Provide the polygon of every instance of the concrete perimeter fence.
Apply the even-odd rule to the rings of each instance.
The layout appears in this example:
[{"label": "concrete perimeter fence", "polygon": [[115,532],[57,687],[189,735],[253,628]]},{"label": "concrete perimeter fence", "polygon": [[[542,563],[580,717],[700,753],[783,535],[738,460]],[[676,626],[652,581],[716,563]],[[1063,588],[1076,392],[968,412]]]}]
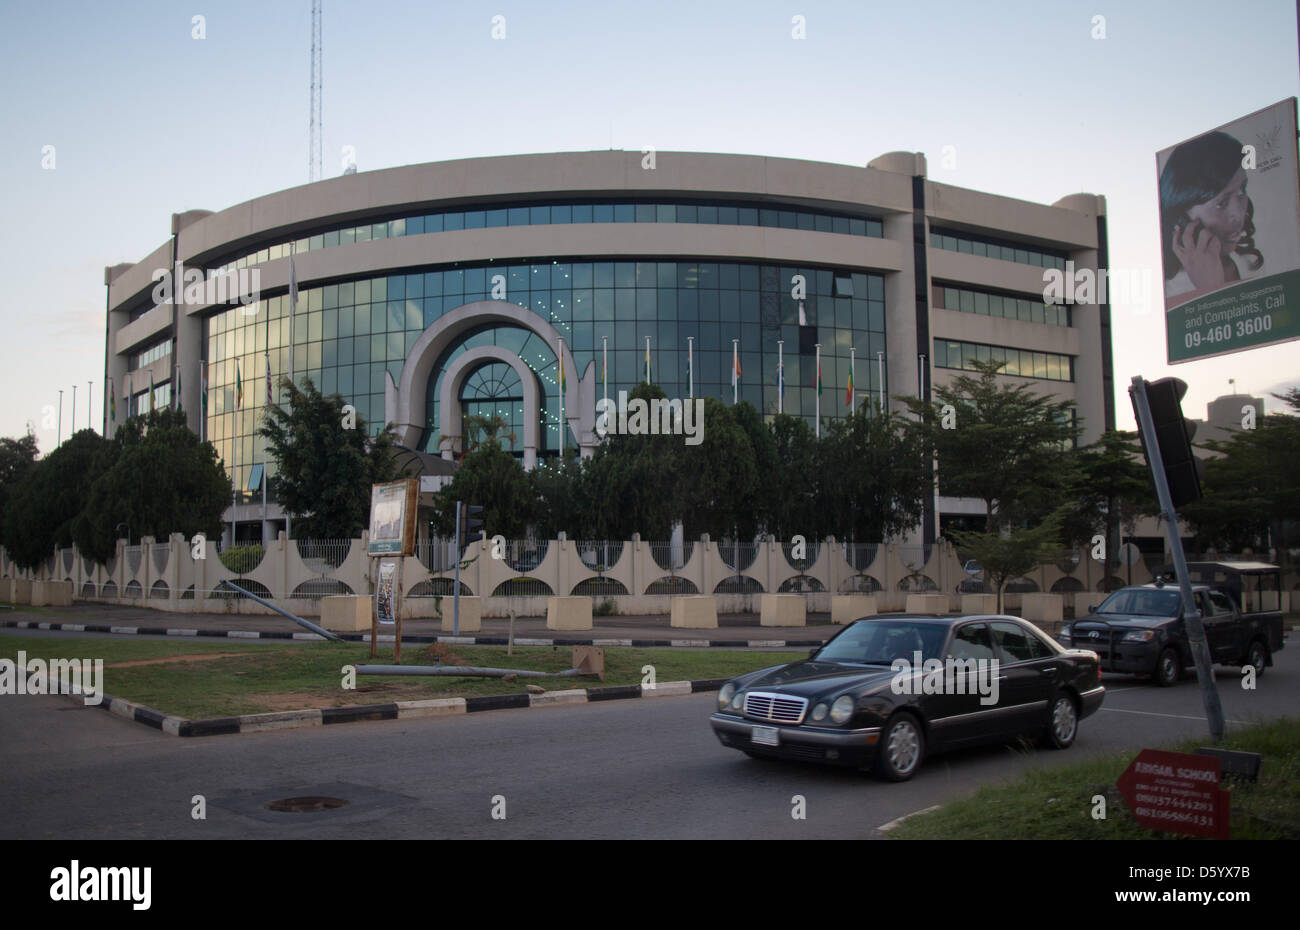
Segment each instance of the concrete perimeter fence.
[{"label": "concrete perimeter fence", "polygon": [[[545,616],[552,597],[586,597],[597,615],[669,615],[676,595],[713,595],[717,614],[762,613],[763,595],[801,594],[806,613],[831,613],[834,595],[873,595],[876,611],[905,610],[910,596],[927,595],[926,609],[969,610],[992,602],[968,598],[983,587],[967,573],[950,543],[919,546],[811,541],[799,546],[772,540],[741,542],[701,540],[677,543],[641,541],[572,540],[479,540],[461,556],[461,594],[478,598],[483,617]],[[75,547],[56,550],[37,569],[18,568],[0,548],[0,601],[58,605],[76,600],[153,608],[173,612],[268,614],[268,609],[222,585],[225,579],[300,616],[320,616],[322,598],[334,595],[373,596],[377,561],[367,555],[368,538],[335,540],[287,539],[282,532],[268,546],[246,546],[219,553],[213,540],[194,543],[177,533],[162,542],[146,536],[137,546],[118,539],[115,555],[104,565],[82,556]],[[1005,589],[1004,612],[1048,615],[1037,619],[1069,618],[1103,599],[1101,564],[1085,559],[1041,565]],[[449,617],[456,549],[447,539],[420,540],[416,555],[401,560],[404,618]],[[1151,581],[1150,571],[1133,571],[1133,584]]]}]

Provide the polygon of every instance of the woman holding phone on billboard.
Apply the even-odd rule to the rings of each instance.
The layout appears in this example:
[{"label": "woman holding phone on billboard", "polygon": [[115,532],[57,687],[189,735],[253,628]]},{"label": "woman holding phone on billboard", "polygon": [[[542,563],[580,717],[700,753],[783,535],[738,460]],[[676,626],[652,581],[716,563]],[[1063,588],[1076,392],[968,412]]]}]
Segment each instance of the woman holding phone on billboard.
[{"label": "woman holding phone on billboard", "polygon": [[1243,146],[1229,134],[1216,131],[1176,147],[1159,175],[1166,298],[1193,292],[1209,291],[1258,272],[1263,267],[1263,257],[1255,244],[1254,206],[1246,192],[1248,175],[1242,165]]}]

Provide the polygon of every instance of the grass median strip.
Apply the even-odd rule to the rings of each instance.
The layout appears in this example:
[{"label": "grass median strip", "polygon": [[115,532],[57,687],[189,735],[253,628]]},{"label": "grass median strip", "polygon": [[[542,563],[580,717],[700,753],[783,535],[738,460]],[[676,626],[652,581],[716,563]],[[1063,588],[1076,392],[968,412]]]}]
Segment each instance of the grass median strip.
[{"label": "grass median strip", "polygon": [[[438,678],[367,676],[356,678],[356,690],[342,689],[342,666],[392,663],[392,650],[381,648],[372,660],[368,644],[299,643],[244,645],[229,641],[206,643],[94,638],[36,638],[0,637],[0,656],[16,661],[20,649],[30,658],[87,658],[104,660],[103,692],[190,720],[313,708],[328,708],[446,698],[525,694],[525,684],[537,684],[549,691],[640,685],[648,674],[642,668],[653,665],[655,682],[726,678],[752,670],[793,661],[807,653],[606,648],[606,681],[591,677],[553,677],[509,680],[449,677]],[[559,672],[571,667],[571,647],[516,647],[510,656],[504,647],[433,644],[429,646],[407,644],[403,650],[402,665],[455,664]]]},{"label": "grass median strip", "polygon": [[[1067,840],[1169,838],[1172,834],[1145,829],[1131,816],[1117,790],[1109,790],[1137,754],[1137,750],[1058,768],[1035,768],[1014,783],[980,788],[974,795],[945,804],[937,811],[910,817],[887,834],[890,839],[1044,839]],[[1231,835],[1233,839],[1300,839],[1300,718],[1285,718],[1229,731],[1221,748],[1260,753],[1263,757],[1258,783],[1225,779],[1222,786],[1231,790]],[[1155,748],[1186,752],[1213,745],[1207,736]],[[1093,819],[1094,796],[1106,796],[1106,819]]]}]

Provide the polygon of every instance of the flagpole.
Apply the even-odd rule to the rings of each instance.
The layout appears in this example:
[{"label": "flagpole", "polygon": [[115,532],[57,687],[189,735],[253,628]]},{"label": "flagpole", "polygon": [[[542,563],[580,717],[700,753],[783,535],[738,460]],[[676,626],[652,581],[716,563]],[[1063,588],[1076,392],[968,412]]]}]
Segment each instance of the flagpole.
[{"label": "flagpole", "polygon": [[693,337],[688,337],[688,398],[693,399]]},{"label": "flagpole", "polygon": [[648,385],[651,381],[650,346],[650,338],[647,334],[646,339],[645,361],[646,377],[646,382]]},{"label": "flagpole", "polygon": [[[262,439],[263,466],[262,481],[262,533],[263,545],[267,545],[267,440],[264,433]],[[269,354],[269,344],[270,340],[269,327],[269,312],[267,316],[267,347],[264,351],[264,356],[266,367],[266,404],[263,415],[263,427],[266,425],[272,400],[272,387]]]},{"label": "flagpole", "polygon": [[72,387],[72,394],[70,420],[71,425],[70,429],[72,435],[75,435],[75,424],[76,420],[75,415],[75,397],[77,386],[75,383]]},{"label": "flagpole", "polygon": [[564,412],[564,367],[562,337],[557,337],[557,354],[559,365],[559,376],[557,383],[559,400],[560,458],[561,465],[563,461],[565,443]]},{"label": "flagpole", "polygon": [[778,340],[778,414],[783,414],[783,409],[784,378],[783,365],[783,340]]},{"label": "flagpole", "polygon": [[855,413],[856,393],[853,381],[855,370],[855,347],[851,347],[851,363],[849,379],[850,413],[851,417]]},{"label": "flagpole", "polygon": [[820,433],[820,405],[821,383],[820,352],[820,344],[815,344],[816,356],[816,368],[815,417],[815,437],[819,439]]},{"label": "flagpole", "polygon": [[608,408],[608,392],[607,369],[607,337],[602,336],[602,369],[603,395],[606,411]]},{"label": "flagpole", "polygon": [[93,381],[88,381],[87,405],[88,417],[88,428],[93,429],[92,417],[93,405]]},{"label": "flagpole", "polygon": [[879,383],[878,394],[881,415],[885,413],[885,393],[883,366],[883,352],[877,351],[878,363],[878,379]]},{"label": "flagpole", "polygon": [[[297,283],[294,259],[296,251],[296,240],[291,241],[289,300],[289,343],[287,351],[288,359],[288,372],[291,386],[295,384],[294,359],[294,318],[296,309],[297,293]],[[291,518],[287,510],[285,514],[286,528],[286,539],[291,538]]]},{"label": "flagpole", "polygon": [[738,359],[738,339],[733,339],[733,370],[732,374],[733,388],[733,407],[738,401],[739,372]]}]

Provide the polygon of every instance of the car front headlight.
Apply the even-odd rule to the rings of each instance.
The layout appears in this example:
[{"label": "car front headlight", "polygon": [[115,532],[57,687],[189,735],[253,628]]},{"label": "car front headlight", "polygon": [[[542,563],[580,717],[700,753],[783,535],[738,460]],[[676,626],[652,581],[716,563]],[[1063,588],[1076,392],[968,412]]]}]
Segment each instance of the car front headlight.
[{"label": "car front headlight", "polygon": [[829,711],[828,705],[823,702],[816,704],[812,712],[811,717],[814,721],[821,721],[825,719]]},{"label": "car front headlight", "polygon": [[744,691],[737,691],[732,700],[730,709],[738,711],[742,708],[744,701]]},{"label": "car front headlight", "polygon": [[830,718],[834,724],[841,724],[845,722],[852,716],[855,706],[855,699],[850,695],[844,695],[834,701],[830,711]]},{"label": "car front headlight", "polygon": [[1135,631],[1126,633],[1120,642],[1148,642],[1156,636],[1155,631],[1149,630]]},{"label": "car front headlight", "polygon": [[735,690],[734,684],[730,683],[726,683],[721,688],[718,695],[718,703],[720,709],[725,709],[730,703]]}]

